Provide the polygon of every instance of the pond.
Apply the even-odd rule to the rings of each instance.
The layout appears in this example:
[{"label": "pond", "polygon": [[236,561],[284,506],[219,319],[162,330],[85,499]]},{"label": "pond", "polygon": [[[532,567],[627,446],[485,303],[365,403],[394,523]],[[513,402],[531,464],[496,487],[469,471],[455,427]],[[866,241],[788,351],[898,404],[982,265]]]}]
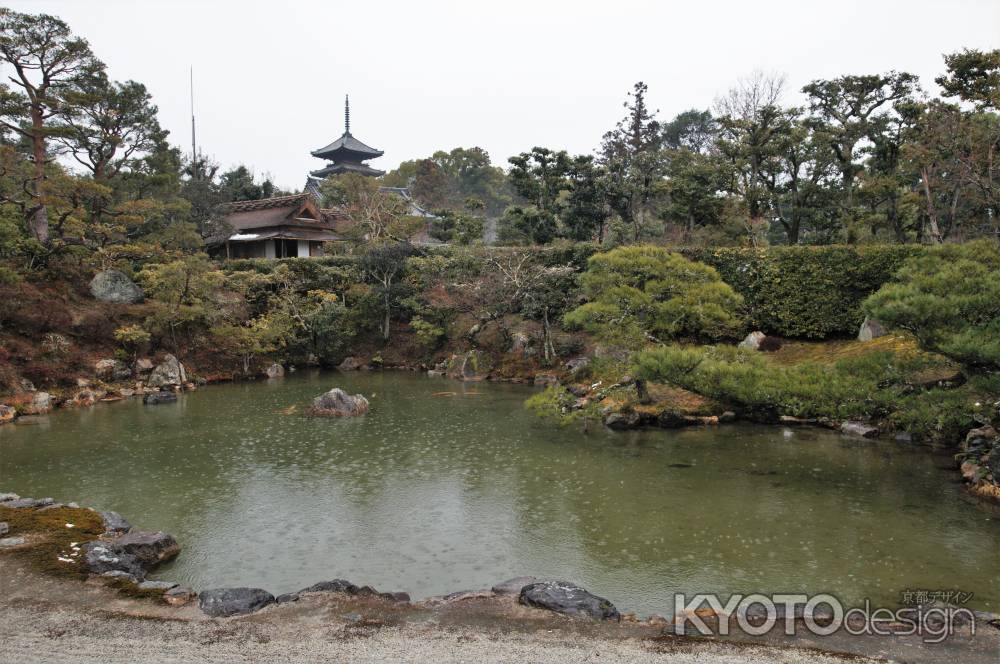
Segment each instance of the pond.
[{"label": "pond", "polygon": [[[521,574],[570,580],[612,600],[623,610],[670,615],[674,592],[830,592],[853,604],[865,598],[896,605],[904,589],[973,591],[975,608],[1000,611],[1000,522],[964,500],[949,458],[899,444],[848,439],[822,430],[742,425],[619,433],[562,428],[536,419],[521,405],[534,388],[492,383],[459,383],[407,373],[310,373],[277,381],[213,386],[183,395],[177,404],[146,406],[132,400],[50,415],[36,425],[0,426],[0,490],[117,510],[139,528],[173,533],[184,547],[180,556],[152,576],[201,587],[256,585],[277,593],[293,591],[321,580],[344,578],[384,590],[406,590],[416,598],[481,587]],[[366,394],[373,404],[369,415],[354,419],[311,419],[300,414],[312,397],[334,386]]]}]

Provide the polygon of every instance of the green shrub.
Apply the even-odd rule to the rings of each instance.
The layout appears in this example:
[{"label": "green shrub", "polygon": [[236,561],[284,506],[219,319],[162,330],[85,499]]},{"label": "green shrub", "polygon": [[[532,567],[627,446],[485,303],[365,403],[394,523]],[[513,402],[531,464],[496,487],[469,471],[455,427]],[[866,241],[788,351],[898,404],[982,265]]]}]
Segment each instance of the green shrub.
[{"label": "green shrub", "polygon": [[893,428],[911,432],[928,441],[950,444],[961,441],[969,429],[976,426],[975,413],[976,394],[967,385],[956,389],[933,389],[904,396],[895,403],[896,410],[889,416],[888,421]]},{"label": "green shrub", "polygon": [[909,331],[924,349],[944,355],[960,363],[970,372],[986,374],[1000,372],[1000,245],[987,241],[962,245],[947,245],[906,261],[892,282],[885,285],[865,302],[865,311],[888,327]]},{"label": "green shrub", "polygon": [[410,321],[410,326],[414,331],[417,338],[425,347],[433,349],[439,344],[445,335],[444,329],[418,316],[414,316]]},{"label": "green shrub", "polygon": [[551,386],[536,394],[525,401],[525,407],[539,417],[556,423],[564,427],[576,422],[582,422],[585,429],[590,421],[600,421],[601,417],[599,404],[592,402],[578,409],[573,406],[578,399],[562,386]]},{"label": "green shrub", "polygon": [[636,358],[636,376],[650,381],[668,383],[730,405],[751,417],[772,420],[782,415],[804,418],[826,418],[841,419],[874,417],[886,412],[894,395],[878,388],[888,370],[877,365],[833,367],[812,363],[789,366],[775,365],[757,352],[728,346],[693,348],[670,346],[642,352]]},{"label": "green shrub", "polygon": [[604,340],[634,348],[641,347],[651,337],[662,340],[673,339],[703,339],[714,340],[737,337],[743,329],[743,322],[738,314],[743,301],[729,286],[722,282],[714,269],[706,265],[694,262],[660,247],[637,245],[621,247],[590,257],[587,270],[580,277],[581,286],[589,301],[565,315],[564,320],[570,327],[582,327]]}]

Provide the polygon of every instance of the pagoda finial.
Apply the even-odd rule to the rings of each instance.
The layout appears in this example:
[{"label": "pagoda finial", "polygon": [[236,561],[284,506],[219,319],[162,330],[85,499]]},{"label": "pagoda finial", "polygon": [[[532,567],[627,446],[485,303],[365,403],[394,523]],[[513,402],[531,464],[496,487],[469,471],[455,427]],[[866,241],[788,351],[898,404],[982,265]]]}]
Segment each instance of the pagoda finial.
[{"label": "pagoda finial", "polygon": [[349,100],[349,96],[345,94],[345,134],[350,134],[350,117]]}]

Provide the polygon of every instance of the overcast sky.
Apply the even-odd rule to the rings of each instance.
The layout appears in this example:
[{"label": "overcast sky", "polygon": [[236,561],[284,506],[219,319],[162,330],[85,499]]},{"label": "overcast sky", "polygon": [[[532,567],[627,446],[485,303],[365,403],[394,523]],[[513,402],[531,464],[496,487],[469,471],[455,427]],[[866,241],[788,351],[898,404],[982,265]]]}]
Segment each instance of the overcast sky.
[{"label": "overcast sky", "polygon": [[787,102],[798,102],[798,90],[811,79],[894,70],[918,73],[926,90],[938,93],[932,78],[943,70],[941,54],[967,47],[1000,47],[1000,3],[996,0],[785,2],[756,0],[683,2],[508,0],[499,1],[285,0],[9,0],[4,4],[18,11],[55,13],[86,39],[117,80],[137,79],[150,89],[172,141],[190,153],[189,66],[193,64],[199,147],[226,167],[242,163],[269,174],[284,188],[300,189],[308,171],[323,164],[308,154],[343,133],[343,95],[351,95],[352,134],[386,153],[371,165],[387,170],[404,161],[459,146],[486,148],[496,164],[506,165],[507,157],[537,145],[590,153],[623,113],[622,102],[635,80],[648,83],[650,104],[665,120],[690,107],[706,108],[738,79],[758,69],[787,75]]}]

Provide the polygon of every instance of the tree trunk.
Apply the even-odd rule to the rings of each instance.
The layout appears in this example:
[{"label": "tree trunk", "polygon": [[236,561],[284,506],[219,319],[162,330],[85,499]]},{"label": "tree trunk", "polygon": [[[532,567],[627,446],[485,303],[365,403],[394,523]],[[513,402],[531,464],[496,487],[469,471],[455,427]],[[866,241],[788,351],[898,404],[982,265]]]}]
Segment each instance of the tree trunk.
[{"label": "tree trunk", "polygon": [[385,310],[383,326],[383,340],[388,341],[390,337],[390,316],[391,318],[390,301],[389,296],[387,291],[384,299],[385,305]]},{"label": "tree trunk", "polygon": [[543,314],[543,348],[544,358],[547,363],[554,359],[555,355],[554,345],[552,341],[551,327],[548,314],[548,307],[545,307]]},{"label": "tree trunk", "polygon": [[648,390],[646,380],[637,378],[635,381],[635,385],[639,402],[644,404],[652,402]]},{"label": "tree trunk", "polygon": [[929,180],[929,170],[925,167],[921,167],[921,177],[927,205],[927,214],[929,226],[929,234],[931,244],[941,244],[941,238],[937,216],[932,197]]},{"label": "tree trunk", "polygon": [[31,118],[33,131],[31,138],[34,163],[34,177],[31,184],[31,192],[35,199],[35,208],[27,222],[31,234],[43,245],[48,244],[49,238],[49,227],[47,209],[42,197],[43,193],[43,182],[45,178],[46,148],[43,121],[40,110],[32,109]]}]

